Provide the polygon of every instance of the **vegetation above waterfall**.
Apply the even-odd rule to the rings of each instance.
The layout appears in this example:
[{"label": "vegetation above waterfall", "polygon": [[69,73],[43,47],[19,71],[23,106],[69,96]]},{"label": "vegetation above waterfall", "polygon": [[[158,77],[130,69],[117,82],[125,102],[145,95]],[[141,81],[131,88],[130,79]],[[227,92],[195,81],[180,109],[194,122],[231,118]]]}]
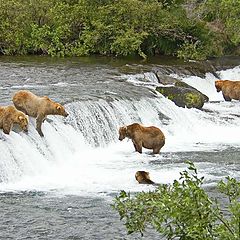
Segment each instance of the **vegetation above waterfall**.
[{"label": "vegetation above waterfall", "polygon": [[160,184],[156,190],[147,192],[142,192],[135,195],[122,191],[116,198],[113,206],[118,212],[122,220],[125,220],[125,225],[129,234],[136,232],[143,234],[147,226],[151,226],[158,232],[169,240],[177,239],[186,240],[212,240],[216,239],[221,240],[240,240],[240,182],[233,178],[227,177],[225,181],[220,181],[218,185],[219,197],[221,197],[221,202],[211,198],[202,186],[204,178],[197,175],[197,170],[193,164],[189,162],[188,171],[183,171],[178,182],[176,179],[172,185]]},{"label": "vegetation above waterfall", "polygon": [[201,1],[193,0],[189,1],[183,0],[99,0],[11,0],[5,1],[1,0],[0,17],[0,53],[6,55],[35,54],[45,54],[53,56],[80,56],[94,54],[122,56],[139,55],[145,58],[150,55],[161,54],[175,56],[186,59],[205,59],[212,56],[221,56],[227,54],[238,54],[238,48],[240,41],[240,26],[239,22],[240,2],[232,0],[221,0],[217,1],[211,0]]}]

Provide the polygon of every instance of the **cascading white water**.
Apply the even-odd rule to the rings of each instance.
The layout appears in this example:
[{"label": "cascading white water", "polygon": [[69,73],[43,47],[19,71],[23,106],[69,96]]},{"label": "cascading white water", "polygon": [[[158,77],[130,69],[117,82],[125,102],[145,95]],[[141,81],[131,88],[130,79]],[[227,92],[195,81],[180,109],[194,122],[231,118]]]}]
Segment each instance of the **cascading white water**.
[{"label": "cascading white water", "polygon": [[[217,93],[215,88],[214,85],[215,80],[218,80],[216,77],[209,73],[207,73],[205,77],[206,78],[195,77],[197,76],[178,77],[177,75],[172,75],[174,76],[181,79],[181,80],[194,87],[203,93],[208,96],[210,101],[223,101],[223,97],[221,93]],[[226,80],[231,80],[236,81],[240,79],[240,68],[239,66],[235,67],[235,68],[217,72],[217,75],[221,78],[218,79]]]},{"label": "cascading white water", "polygon": [[[137,170],[148,170],[160,182],[166,183],[171,182],[177,177],[184,165],[170,164],[161,165],[151,164],[153,162],[164,162],[164,153],[217,150],[229,146],[240,146],[239,137],[236,133],[240,132],[240,106],[234,102],[226,102],[206,103],[203,110],[179,108],[172,102],[159,94],[156,98],[143,98],[139,100],[119,100],[109,101],[103,100],[68,103],[66,107],[70,115],[66,120],[59,117],[50,117],[53,122],[45,122],[43,126],[44,138],[40,137],[34,128],[35,124],[34,119],[31,119],[29,134],[11,132],[9,136],[0,133],[1,140],[0,145],[1,158],[0,163],[1,191],[28,190],[33,189],[47,191],[56,189],[61,192],[77,194],[93,194],[114,192],[121,189],[130,190],[140,190],[144,188],[136,183],[134,175]],[[151,151],[145,149],[142,155],[133,151],[132,143],[126,140],[118,142],[118,127],[129,124],[134,122],[140,122],[146,126],[154,125],[162,129],[166,137],[166,143],[160,155],[148,155]],[[215,78],[211,75],[207,74],[205,79],[194,77],[186,77],[181,79],[203,92],[212,100],[222,100],[221,93],[216,93],[214,86]],[[237,78],[240,74],[237,69],[232,77]],[[156,84],[151,75],[144,75],[149,77],[148,82],[152,81]],[[227,71],[221,71],[222,76],[227,77]]]}]

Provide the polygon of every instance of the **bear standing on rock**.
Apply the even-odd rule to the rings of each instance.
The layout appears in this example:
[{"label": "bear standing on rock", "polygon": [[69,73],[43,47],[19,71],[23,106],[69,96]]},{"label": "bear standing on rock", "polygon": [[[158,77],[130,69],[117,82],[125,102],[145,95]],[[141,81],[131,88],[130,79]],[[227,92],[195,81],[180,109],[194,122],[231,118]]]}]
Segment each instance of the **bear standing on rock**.
[{"label": "bear standing on rock", "polygon": [[68,114],[65,110],[63,106],[60,104],[55,102],[46,96],[41,97],[37,96],[31,92],[25,90],[21,90],[16,93],[13,97],[13,102],[16,108],[21,111],[30,116],[36,118],[36,128],[40,136],[44,136],[41,129],[41,126],[47,115],[60,115],[66,117],[68,116]]},{"label": "bear standing on rock", "polygon": [[23,112],[19,111],[13,106],[2,106],[4,107],[0,107],[0,129],[3,129],[3,131],[5,134],[9,134],[12,128],[13,124],[18,124],[21,128],[23,130],[26,132],[28,131],[28,118]]},{"label": "bear standing on rock", "polygon": [[165,137],[162,131],[158,128],[153,126],[147,127],[145,127],[137,123],[133,123],[133,124],[126,126],[120,127],[119,130],[119,140],[121,141],[126,137],[132,140],[134,147],[137,152],[142,153],[142,147],[149,149],[153,149],[153,154],[158,154],[165,143]]},{"label": "bear standing on rock", "polygon": [[221,80],[220,80],[216,80],[215,82],[215,86],[217,91],[218,92],[222,91],[222,94],[226,102],[227,101],[231,101],[232,99],[239,100],[240,100],[240,81]]}]

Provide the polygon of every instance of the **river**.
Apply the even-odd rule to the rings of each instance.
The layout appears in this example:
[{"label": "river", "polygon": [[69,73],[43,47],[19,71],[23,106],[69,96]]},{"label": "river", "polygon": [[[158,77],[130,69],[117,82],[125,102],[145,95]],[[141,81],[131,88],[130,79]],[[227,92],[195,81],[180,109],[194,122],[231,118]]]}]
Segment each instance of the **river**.
[{"label": "river", "polygon": [[[138,184],[134,177],[136,171],[141,170],[149,171],[152,180],[159,183],[171,183],[180,177],[179,172],[186,169],[185,160],[193,161],[197,167],[199,174],[205,178],[204,186],[215,186],[217,182],[227,176],[239,178],[240,163],[239,159],[240,143],[239,139],[240,127],[240,106],[238,101],[225,102],[221,94],[216,92],[214,82],[217,78],[235,80],[240,79],[240,68],[238,59],[203,63],[210,66],[199,71],[198,63],[186,63],[168,58],[156,59],[146,62],[138,60],[122,60],[98,57],[57,59],[38,56],[40,57],[0,57],[0,105],[11,104],[12,94],[21,89],[27,89],[39,95],[46,95],[64,105],[69,114],[67,118],[59,116],[49,116],[49,121],[45,121],[42,127],[44,138],[40,137],[35,129],[35,119],[30,119],[29,134],[13,132],[8,136],[0,131],[0,239],[140,239],[140,234],[128,235],[118,215],[111,207],[114,196],[122,190],[133,192],[152,190],[153,186],[143,186]],[[181,80],[198,89],[209,97],[209,102],[204,104],[203,110],[181,108],[155,91],[155,87],[159,85],[156,71]],[[118,141],[118,127],[135,122],[158,126],[166,135],[166,143],[159,155],[152,155],[150,150],[144,149],[143,154],[135,153],[131,141]],[[151,228],[142,239],[158,239],[158,235]]]}]

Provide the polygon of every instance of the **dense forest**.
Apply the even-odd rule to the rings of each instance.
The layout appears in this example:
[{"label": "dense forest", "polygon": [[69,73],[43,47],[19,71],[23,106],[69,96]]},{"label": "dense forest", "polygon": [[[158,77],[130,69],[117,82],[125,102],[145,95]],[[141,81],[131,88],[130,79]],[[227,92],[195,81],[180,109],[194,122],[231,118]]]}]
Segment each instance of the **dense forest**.
[{"label": "dense forest", "polygon": [[162,54],[187,59],[205,59],[210,57],[226,55],[238,55],[240,39],[240,1],[229,0],[136,0],[0,0],[1,4],[0,11],[0,54],[5,55],[44,54],[54,56],[79,56],[95,54],[121,56],[138,55],[144,58],[151,55]]}]

